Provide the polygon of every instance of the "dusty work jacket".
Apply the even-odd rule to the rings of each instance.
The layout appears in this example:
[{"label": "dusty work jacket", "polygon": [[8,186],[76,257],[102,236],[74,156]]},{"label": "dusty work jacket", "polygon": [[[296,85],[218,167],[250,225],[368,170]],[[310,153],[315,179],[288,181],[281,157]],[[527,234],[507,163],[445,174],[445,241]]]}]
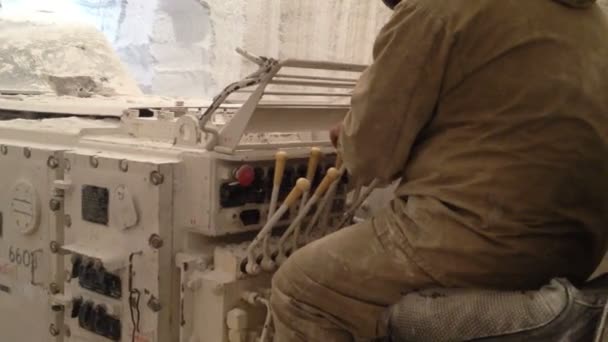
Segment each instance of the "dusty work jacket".
[{"label": "dusty work jacket", "polygon": [[608,20],[597,4],[578,10],[559,2],[590,2],[585,0],[405,0],[396,8],[393,16],[381,32],[374,48],[374,62],[363,75],[354,93],[351,110],[344,122],[339,145],[349,172],[364,181],[402,179],[390,208],[374,218],[375,227],[439,282],[449,286],[533,287],[554,276],[566,276],[578,281],[590,275],[606,251],[608,226]]}]

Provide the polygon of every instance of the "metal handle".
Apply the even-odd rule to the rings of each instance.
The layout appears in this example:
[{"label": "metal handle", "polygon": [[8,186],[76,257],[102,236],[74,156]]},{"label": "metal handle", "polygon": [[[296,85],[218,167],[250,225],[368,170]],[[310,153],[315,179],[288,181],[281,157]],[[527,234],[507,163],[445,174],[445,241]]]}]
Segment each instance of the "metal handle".
[{"label": "metal handle", "polygon": [[312,182],[314,178],[317,168],[323,155],[321,149],[317,147],[313,147],[311,150],[308,166],[306,178],[310,181]]},{"label": "metal handle", "polygon": [[304,192],[308,191],[310,188],[310,181],[304,178],[301,178],[297,180],[296,185],[287,197],[284,203],[284,205],[290,207],[296,204],[297,200],[302,196]]},{"label": "metal handle", "polygon": [[332,183],[340,177],[340,173],[337,169],[332,167],[328,170],[326,175],[320,184],[317,188],[314,195],[315,195],[320,198],[328,190]]},{"label": "metal handle", "polygon": [[276,153],[275,158],[275,162],[274,183],[273,181],[274,186],[280,186],[282,181],[286,164],[287,158],[287,153],[283,151],[280,151]]}]

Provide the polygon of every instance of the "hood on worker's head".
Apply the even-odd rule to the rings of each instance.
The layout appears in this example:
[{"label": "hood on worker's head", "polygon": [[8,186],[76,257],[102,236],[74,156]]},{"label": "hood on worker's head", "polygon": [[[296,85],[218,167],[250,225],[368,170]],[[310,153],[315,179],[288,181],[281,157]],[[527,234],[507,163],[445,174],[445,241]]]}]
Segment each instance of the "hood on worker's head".
[{"label": "hood on worker's head", "polygon": [[596,3],[596,0],[552,0],[565,5],[574,8],[586,8]]}]

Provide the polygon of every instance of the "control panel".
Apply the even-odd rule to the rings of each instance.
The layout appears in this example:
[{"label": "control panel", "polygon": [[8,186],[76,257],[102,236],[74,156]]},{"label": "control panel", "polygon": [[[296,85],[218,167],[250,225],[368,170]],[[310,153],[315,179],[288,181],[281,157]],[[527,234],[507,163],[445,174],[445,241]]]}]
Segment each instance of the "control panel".
[{"label": "control panel", "polygon": [[[228,171],[218,180],[219,186],[219,209],[217,215],[219,221],[228,221],[232,224],[223,226],[230,229],[238,228],[239,232],[254,230],[259,230],[268,218],[269,209],[275,174],[274,169],[274,160],[265,162],[241,163],[232,163],[224,166]],[[282,203],[300,178],[307,178],[308,159],[300,158],[295,160],[287,161],[278,193],[278,203]],[[348,179],[345,175],[340,182],[331,209],[332,217],[340,216],[345,205]],[[327,156],[316,168],[311,180],[311,192],[315,191],[329,168],[335,166],[335,156]],[[277,226],[284,226],[291,222],[299,209],[298,204],[284,214]]]}]

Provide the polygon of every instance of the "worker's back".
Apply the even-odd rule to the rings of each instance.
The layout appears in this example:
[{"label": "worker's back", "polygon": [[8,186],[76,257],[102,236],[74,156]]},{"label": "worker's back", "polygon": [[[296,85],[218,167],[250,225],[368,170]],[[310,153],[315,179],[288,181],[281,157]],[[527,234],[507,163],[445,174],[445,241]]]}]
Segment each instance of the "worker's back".
[{"label": "worker's back", "polygon": [[567,276],[578,281],[587,277],[598,264],[606,250],[608,225],[608,19],[598,6],[582,9],[574,9],[549,0],[412,0],[428,11],[429,15],[441,19],[453,39],[435,114],[419,135],[403,174],[403,182],[396,192],[404,200],[394,202],[387,224],[399,227],[396,231],[406,238],[409,255],[430,274],[446,285],[474,285],[503,287],[539,285],[554,276]]}]

